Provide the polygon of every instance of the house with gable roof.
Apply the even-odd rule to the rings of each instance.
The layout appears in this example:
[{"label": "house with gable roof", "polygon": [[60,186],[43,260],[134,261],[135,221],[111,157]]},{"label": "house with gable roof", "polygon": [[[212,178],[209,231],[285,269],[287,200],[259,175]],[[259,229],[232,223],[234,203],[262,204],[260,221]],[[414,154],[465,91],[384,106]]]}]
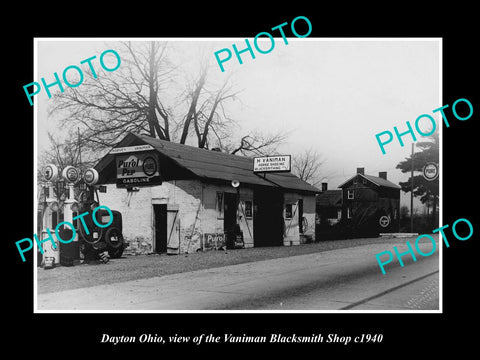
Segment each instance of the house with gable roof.
[{"label": "house with gable roof", "polygon": [[393,183],[387,179],[387,172],[379,172],[378,176],[369,175],[365,174],[364,168],[357,168],[357,173],[340,185],[338,186],[342,191],[342,221],[344,226],[350,228],[353,233],[357,236],[375,236],[379,233],[398,232],[399,228],[400,196],[401,187]]}]

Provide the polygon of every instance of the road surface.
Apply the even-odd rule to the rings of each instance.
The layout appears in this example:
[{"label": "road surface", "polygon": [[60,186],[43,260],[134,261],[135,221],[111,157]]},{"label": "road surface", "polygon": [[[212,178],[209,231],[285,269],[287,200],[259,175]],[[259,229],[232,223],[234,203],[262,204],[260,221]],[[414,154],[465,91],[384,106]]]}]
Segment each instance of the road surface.
[{"label": "road surface", "polygon": [[[382,274],[374,255],[385,250],[392,250],[392,244],[371,244],[366,245],[316,253],[175,274],[37,295],[37,311],[90,311],[113,312],[119,311],[186,310],[198,311],[209,310],[257,310],[262,311],[295,310],[379,310],[439,310],[439,260],[438,247],[433,255],[426,257],[418,255],[415,263],[408,254],[402,258],[406,266],[401,267],[397,260],[385,266],[386,274]],[[424,253],[430,253],[431,244],[420,244]],[[407,250],[404,239],[398,247],[400,252]]]}]

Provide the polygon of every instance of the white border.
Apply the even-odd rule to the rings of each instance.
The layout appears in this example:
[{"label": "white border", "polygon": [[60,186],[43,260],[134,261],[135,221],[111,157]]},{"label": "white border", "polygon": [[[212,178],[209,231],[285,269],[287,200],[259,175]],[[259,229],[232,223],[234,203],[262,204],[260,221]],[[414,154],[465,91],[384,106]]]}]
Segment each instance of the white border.
[{"label": "white border", "polygon": [[[439,234],[439,310],[317,310],[38,310],[37,297],[37,245],[35,241],[33,248],[34,298],[34,313],[132,313],[164,313],[169,314],[173,313],[180,314],[217,314],[268,313],[288,314],[323,313],[352,314],[363,313],[386,313],[411,314],[430,313],[439,314],[443,313],[443,247]],[[361,38],[293,38],[287,37],[288,41],[314,42],[319,41],[331,42],[356,41],[362,42],[385,41],[438,41],[439,45],[439,105],[442,106],[443,102],[443,38],[439,37],[405,38],[389,38],[383,37]],[[66,37],[62,38],[34,38],[34,79],[38,79],[37,65],[38,57],[37,45],[39,41],[155,41],[233,41],[244,40],[244,38],[235,37],[219,38],[130,38],[70,38]],[[37,228],[38,197],[36,180],[37,168],[37,127],[38,119],[37,115],[38,107],[36,101],[34,105],[34,175],[33,179],[34,187],[34,235]],[[439,199],[439,226],[443,226],[443,138],[443,126],[440,118],[439,125],[440,150]],[[279,41],[282,37],[275,37]]]}]

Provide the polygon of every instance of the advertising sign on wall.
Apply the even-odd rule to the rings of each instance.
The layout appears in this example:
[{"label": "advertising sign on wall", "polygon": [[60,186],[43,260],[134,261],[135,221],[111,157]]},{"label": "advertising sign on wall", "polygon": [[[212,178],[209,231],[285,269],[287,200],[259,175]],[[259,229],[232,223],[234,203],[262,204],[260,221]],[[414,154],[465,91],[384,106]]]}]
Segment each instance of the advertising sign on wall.
[{"label": "advertising sign on wall", "polygon": [[254,167],[253,172],[291,172],[291,155],[279,155],[277,156],[270,156],[254,157]]},{"label": "advertising sign on wall", "polygon": [[118,154],[116,157],[117,183],[117,187],[136,186],[143,186],[158,185],[162,183],[160,173],[158,155],[154,152],[144,152],[142,153],[136,153]]}]

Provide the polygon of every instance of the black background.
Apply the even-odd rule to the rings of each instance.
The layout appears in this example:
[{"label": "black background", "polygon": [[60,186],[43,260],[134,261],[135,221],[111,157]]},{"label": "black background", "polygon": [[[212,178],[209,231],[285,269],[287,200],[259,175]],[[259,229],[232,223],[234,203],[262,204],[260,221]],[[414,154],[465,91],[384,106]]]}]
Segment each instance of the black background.
[{"label": "black background", "polygon": [[[353,6],[340,2],[337,8],[320,5],[293,8],[288,2],[264,10],[239,2],[218,4],[185,5],[179,9],[167,8],[163,3],[141,4],[111,3],[103,9],[97,4],[77,4],[71,8],[40,5],[18,10],[13,21],[2,23],[4,38],[3,72],[9,85],[3,86],[3,148],[3,254],[3,294],[5,315],[2,321],[5,347],[22,352],[32,348],[34,356],[51,357],[118,355],[131,348],[158,356],[193,349],[199,354],[220,353],[224,356],[255,351],[261,348],[276,352],[291,349],[300,356],[322,357],[327,352],[366,352],[387,357],[396,354],[409,357],[421,353],[432,355],[443,349],[460,349],[463,354],[475,344],[476,323],[472,320],[476,312],[477,294],[476,263],[479,228],[478,215],[472,209],[478,198],[476,180],[478,135],[475,130],[479,118],[478,83],[479,77],[475,27],[478,34],[478,19],[474,20],[475,7],[457,2],[425,8],[398,2],[379,7],[361,2]],[[308,17],[314,27],[310,37],[443,37],[443,104],[449,104],[446,114],[450,120],[450,128],[443,127],[443,224],[451,224],[459,218],[467,218],[474,224],[474,236],[463,243],[452,238],[449,249],[443,248],[443,314],[80,314],[33,314],[33,259],[30,251],[26,262],[22,263],[14,242],[33,235],[33,189],[37,182],[33,174],[33,111],[25,97],[23,85],[33,82],[33,37],[234,37],[249,38],[300,15]],[[100,343],[101,333],[137,336],[143,333],[193,336],[203,333],[221,336],[225,333],[267,336],[271,333],[306,335],[316,333],[354,336],[363,333],[382,333],[384,338],[382,344],[344,345],[320,344],[262,344],[191,345],[125,344],[114,345]],[[451,105],[459,98],[467,98],[473,104],[474,114],[468,121],[456,121],[451,112]]]}]

